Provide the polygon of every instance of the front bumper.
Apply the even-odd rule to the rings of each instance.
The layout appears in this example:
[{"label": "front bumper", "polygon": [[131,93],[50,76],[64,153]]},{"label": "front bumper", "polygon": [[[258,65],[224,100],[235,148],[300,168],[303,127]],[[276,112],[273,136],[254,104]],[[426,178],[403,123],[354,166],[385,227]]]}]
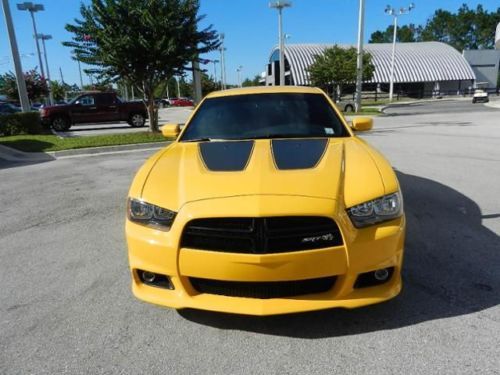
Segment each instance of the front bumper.
[{"label": "front bumper", "polygon": [[473,97],[473,101],[477,103],[485,103],[489,102],[489,97],[487,96],[482,96],[478,97]]},{"label": "front bumper", "polygon": [[[396,296],[401,290],[401,269],[403,254],[405,221],[404,217],[375,226],[359,230],[353,227],[343,208],[334,200],[291,196],[244,196],[191,202],[183,206],[169,232],[162,232],[127,221],[126,228],[133,293],[138,298],[151,303],[176,308],[190,308],[253,315],[267,315],[316,310],[336,307],[353,308],[385,301]],[[225,217],[299,216],[302,215],[333,217],[341,229],[344,245],[335,247],[275,254],[251,254],[229,253],[190,249],[179,247],[182,231],[186,223],[194,218]],[[197,292],[189,282],[190,277],[229,281],[259,282],[302,280],[336,275],[335,285],[327,292],[283,298],[272,298],[268,299],[233,297]],[[394,272],[389,280],[381,285],[356,289],[354,284],[359,274],[393,266]],[[171,290],[150,286],[141,282],[136,270],[144,270],[169,276],[175,289]]]}]

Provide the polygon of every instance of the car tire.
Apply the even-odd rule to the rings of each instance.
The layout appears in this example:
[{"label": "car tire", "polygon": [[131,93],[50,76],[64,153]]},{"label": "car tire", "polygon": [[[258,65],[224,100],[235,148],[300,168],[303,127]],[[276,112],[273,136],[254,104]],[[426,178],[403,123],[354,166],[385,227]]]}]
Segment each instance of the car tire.
[{"label": "car tire", "polygon": [[472,100],[473,105],[474,104],[476,103],[476,99],[474,97]]},{"label": "car tire", "polygon": [[71,126],[70,122],[68,118],[64,116],[55,116],[54,118],[53,116],[51,123],[51,127],[56,131],[65,131],[69,130]]},{"label": "car tire", "polygon": [[345,112],[354,112],[354,107],[351,105],[349,104],[345,106],[344,111]]},{"label": "car tire", "polygon": [[145,126],[146,120],[146,116],[142,113],[134,113],[130,115],[129,120],[128,122],[130,126],[135,127],[141,127]]}]

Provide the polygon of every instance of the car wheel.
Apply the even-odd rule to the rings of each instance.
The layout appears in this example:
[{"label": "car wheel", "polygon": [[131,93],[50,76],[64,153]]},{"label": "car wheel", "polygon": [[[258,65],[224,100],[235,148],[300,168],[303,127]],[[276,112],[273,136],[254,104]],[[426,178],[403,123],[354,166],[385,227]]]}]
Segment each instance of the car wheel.
[{"label": "car wheel", "polygon": [[344,112],[352,112],[354,111],[354,107],[351,105],[346,105],[344,109]]},{"label": "car wheel", "polygon": [[70,129],[71,125],[69,121],[66,117],[62,116],[57,116],[52,119],[51,125],[52,127],[55,131],[66,131]]},{"label": "car wheel", "polygon": [[476,99],[474,97],[472,100],[473,105],[474,104],[476,103]]},{"label": "car wheel", "polygon": [[140,113],[134,113],[136,114],[132,114],[129,119],[129,125],[133,127],[143,127],[145,124],[146,119],[144,115]]}]

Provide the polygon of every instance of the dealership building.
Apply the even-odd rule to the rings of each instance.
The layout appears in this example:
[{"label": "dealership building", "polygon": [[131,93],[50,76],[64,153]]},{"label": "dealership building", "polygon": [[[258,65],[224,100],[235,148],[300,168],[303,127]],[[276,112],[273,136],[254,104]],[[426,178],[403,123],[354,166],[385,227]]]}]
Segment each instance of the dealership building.
[{"label": "dealership building", "polygon": [[[417,42],[413,43],[397,43],[394,76],[394,83],[395,91],[418,97],[431,96],[437,93],[452,95],[470,92],[476,79],[476,75],[464,56],[454,48],[444,43],[438,42]],[[289,85],[310,85],[308,70],[309,66],[315,61],[315,56],[322,54],[325,49],[334,45],[320,44],[287,44],[284,51],[285,59],[285,82]],[[364,49],[372,55],[372,59],[375,69],[372,79],[363,83],[363,90],[380,92],[388,90],[390,79],[392,48],[392,43],[365,44]],[[263,75],[263,83],[267,85],[279,85],[279,48],[275,47],[271,52],[266,71]]]},{"label": "dealership building", "polygon": [[490,90],[493,89],[498,88],[500,72],[500,23],[496,27],[495,42],[495,49],[469,50],[464,50],[464,56],[471,66],[476,76],[476,80],[477,84]]}]

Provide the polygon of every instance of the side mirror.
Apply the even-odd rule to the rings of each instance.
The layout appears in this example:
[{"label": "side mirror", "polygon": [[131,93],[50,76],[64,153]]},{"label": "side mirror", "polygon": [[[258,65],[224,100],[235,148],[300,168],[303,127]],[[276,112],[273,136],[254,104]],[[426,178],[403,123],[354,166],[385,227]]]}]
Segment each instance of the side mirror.
[{"label": "side mirror", "polygon": [[161,129],[162,135],[167,138],[177,138],[180,132],[180,128],[179,124],[168,123],[168,124],[163,125]]},{"label": "side mirror", "polygon": [[372,129],[373,125],[373,119],[368,117],[354,117],[352,121],[352,125],[351,126],[354,131],[367,131]]},{"label": "side mirror", "polygon": [[74,104],[78,106],[82,105],[81,104],[81,103],[78,99],[77,102],[76,100]]}]

